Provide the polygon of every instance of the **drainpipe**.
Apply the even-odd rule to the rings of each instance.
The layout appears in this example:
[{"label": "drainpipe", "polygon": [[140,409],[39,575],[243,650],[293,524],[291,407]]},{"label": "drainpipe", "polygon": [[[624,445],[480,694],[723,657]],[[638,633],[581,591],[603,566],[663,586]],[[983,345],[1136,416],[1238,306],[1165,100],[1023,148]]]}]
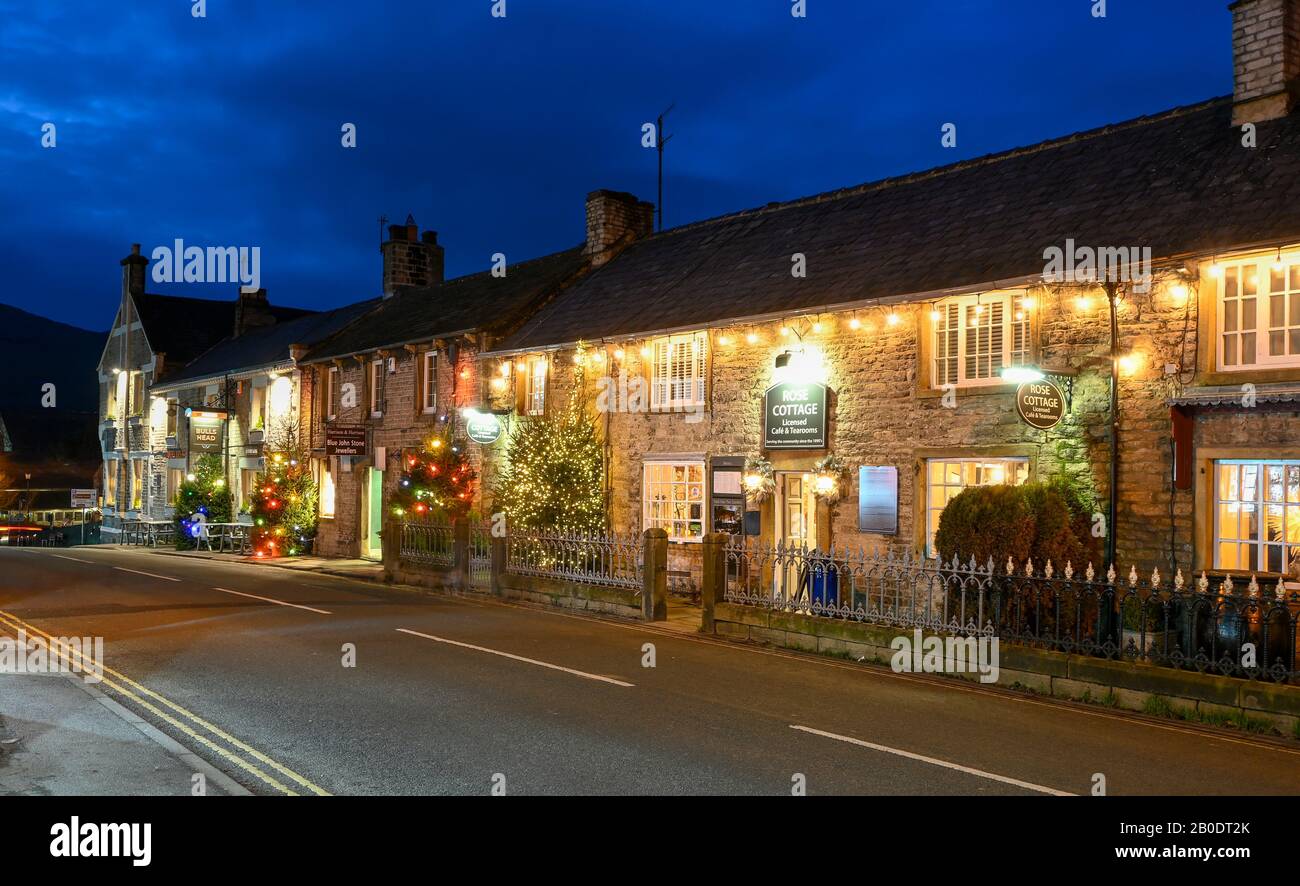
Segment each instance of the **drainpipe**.
[{"label": "drainpipe", "polygon": [[1118,283],[1106,282],[1105,287],[1109,307],[1111,372],[1110,387],[1110,421],[1109,436],[1110,458],[1110,481],[1107,536],[1107,560],[1112,567],[1116,564],[1117,537],[1117,520],[1119,457],[1118,437],[1119,433],[1119,401],[1118,394],[1119,372],[1119,343],[1117,309]]}]

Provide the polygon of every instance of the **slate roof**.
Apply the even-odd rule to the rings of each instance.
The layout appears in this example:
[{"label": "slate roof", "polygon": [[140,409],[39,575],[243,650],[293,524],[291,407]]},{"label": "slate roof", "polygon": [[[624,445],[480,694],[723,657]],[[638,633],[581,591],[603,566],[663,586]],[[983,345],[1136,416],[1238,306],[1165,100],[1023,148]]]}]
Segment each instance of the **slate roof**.
[{"label": "slate roof", "polygon": [[377,307],[381,300],[377,298],[325,312],[311,313],[270,326],[255,328],[238,337],[226,337],[176,373],[168,376],[164,382],[167,387],[177,387],[185,382],[290,362],[290,345],[298,344],[310,346],[317,344]]},{"label": "slate roof", "polygon": [[[232,332],[234,327],[235,300],[216,300],[146,293],[136,299],[136,309],[153,352],[166,354],[168,367],[178,368],[187,364]],[[296,318],[312,312],[301,309],[271,306],[271,313],[280,321]]]},{"label": "slate roof", "polygon": [[[774,316],[906,296],[916,299],[945,290],[1027,278],[1044,272],[1043,250],[1072,238],[1082,247],[1150,246],[1157,260],[1300,237],[1300,114],[1258,125],[1256,149],[1243,148],[1241,128],[1231,126],[1232,99],[1219,99],[929,171],[742,212],[666,231],[635,243],[547,306],[501,344],[500,351],[518,350],[706,325],[747,317]],[[791,256],[798,251],[807,255],[808,278],[791,277]]]},{"label": "slate roof", "polygon": [[506,277],[493,277],[490,271],[455,278],[435,287],[404,290],[380,302],[378,308],[312,349],[302,362],[314,362],[457,334],[475,331],[504,334],[539,304],[544,302],[588,265],[583,245],[525,262],[508,265]]}]

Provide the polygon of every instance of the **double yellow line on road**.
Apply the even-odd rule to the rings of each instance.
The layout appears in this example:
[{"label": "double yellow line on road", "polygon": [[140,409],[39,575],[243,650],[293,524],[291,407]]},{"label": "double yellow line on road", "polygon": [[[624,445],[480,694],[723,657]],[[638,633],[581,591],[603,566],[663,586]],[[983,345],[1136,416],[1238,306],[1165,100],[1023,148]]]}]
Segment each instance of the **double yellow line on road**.
[{"label": "double yellow line on road", "polygon": [[[103,674],[103,684],[264,783],[287,795],[300,796],[299,788],[317,796],[330,796],[327,791],[194,713],[76,649],[61,643],[53,636],[8,612],[0,610],[0,625],[44,639],[51,651],[70,664],[78,665],[82,671]],[[200,730],[205,731],[240,752],[222,746]],[[270,773],[267,768],[278,774],[283,780]],[[169,708],[175,715],[169,713],[161,708]],[[240,753],[256,761],[251,762]]]}]

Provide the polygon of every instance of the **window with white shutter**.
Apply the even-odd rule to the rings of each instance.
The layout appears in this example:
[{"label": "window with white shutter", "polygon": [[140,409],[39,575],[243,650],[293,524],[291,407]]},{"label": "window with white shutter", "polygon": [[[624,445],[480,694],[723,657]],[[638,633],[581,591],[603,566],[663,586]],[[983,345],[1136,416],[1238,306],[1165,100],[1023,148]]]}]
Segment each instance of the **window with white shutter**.
[{"label": "window with white shutter", "polygon": [[700,406],[704,404],[707,352],[707,333],[700,332],[666,337],[655,340],[652,345],[651,408],[657,411],[669,411],[674,409]]},{"label": "window with white shutter", "polygon": [[976,386],[1001,383],[1001,369],[1028,363],[1030,358],[1029,314],[1027,297],[1022,293],[968,296],[944,300],[934,307],[933,318],[932,387],[941,388],[947,385]]}]

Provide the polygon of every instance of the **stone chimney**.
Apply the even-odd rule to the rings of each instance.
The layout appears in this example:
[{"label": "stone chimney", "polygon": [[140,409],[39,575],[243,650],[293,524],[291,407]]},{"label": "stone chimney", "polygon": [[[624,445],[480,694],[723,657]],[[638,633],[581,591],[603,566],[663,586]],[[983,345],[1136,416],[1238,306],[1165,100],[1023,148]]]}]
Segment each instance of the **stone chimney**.
[{"label": "stone chimney", "polygon": [[601,189],[588,194],[586,202],[587,245],[586,252],[591,258],[593,267],[599,267],[607,262],[630,242],[648,236],[653,232],[654,216],[654,204],[639,200],[632,194]]},{"label": "stone chimney", "polygon": [[238,337],[254,328],[275,325],[276,319],[271,311],[266,289],[262,288],[254,292],[239,291],[236,299],[233,336]]},{"label": "stone chimney", "polygon": [[1229,6],[1233,16],[1234,87],[1234,125],[1263,122],[1288,115],[1297,105],[1300,94],[1300,0],[1238,0]]},{"label": "stone chimney", "polygon": [[420,234],[414,218],[409,214],[405,225],[393,225],[389,227],[389,239],[380,246],[383,259],[383,294],[386,299],[404,289],[432,287],[444,281],[444,248],[437,243],[437,232],[430,230]]},{"label": "stone chimney", "polygon": [[141,255],[141,245],[132,243],[131,254],[119,261],[123,269],[122,276],[122,291],[124,299],[127,295],[137,298],[143,295],[145,291],[146,270],[149,262],[147,258]]}]

